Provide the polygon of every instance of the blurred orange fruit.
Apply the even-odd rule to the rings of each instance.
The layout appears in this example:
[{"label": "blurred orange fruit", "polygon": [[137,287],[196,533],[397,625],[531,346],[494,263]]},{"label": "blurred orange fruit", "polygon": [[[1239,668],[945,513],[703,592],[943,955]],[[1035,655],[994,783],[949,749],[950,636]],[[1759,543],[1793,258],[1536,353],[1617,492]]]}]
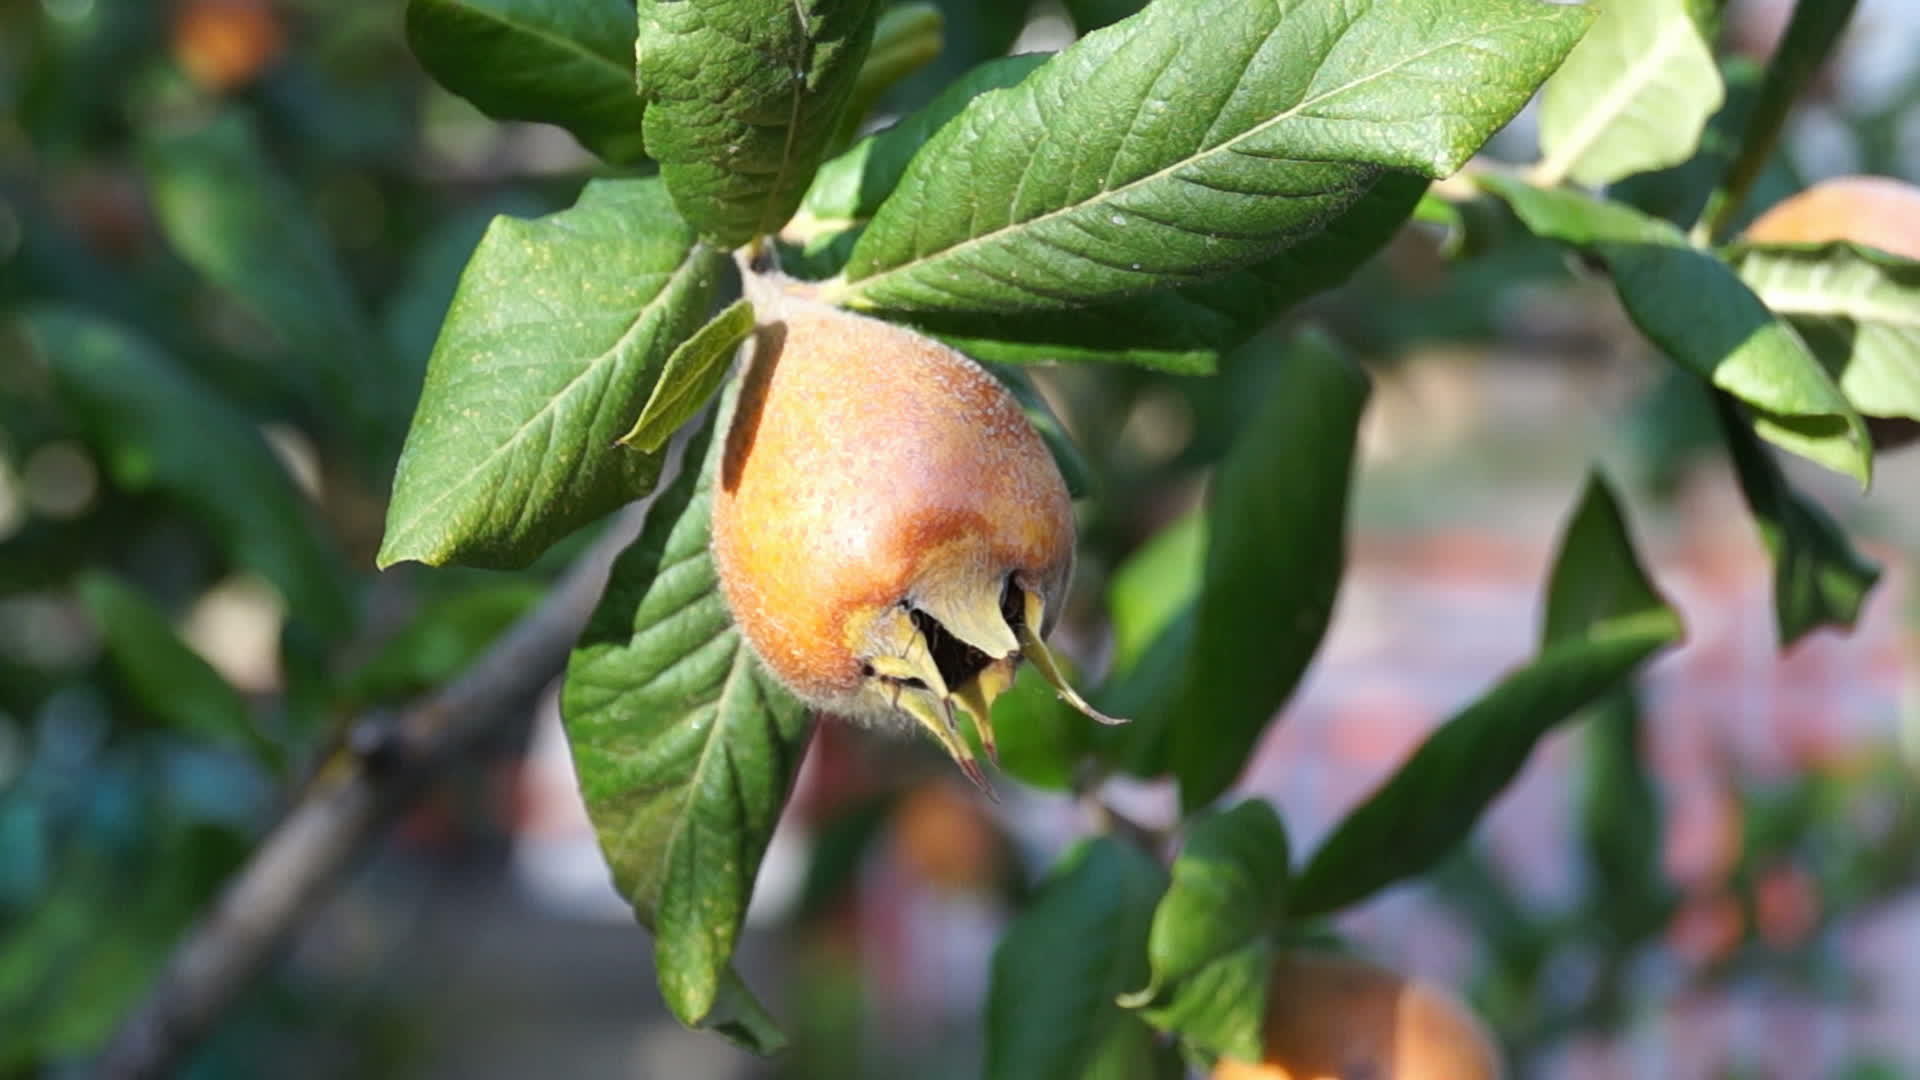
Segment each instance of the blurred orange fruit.
[{"label": "blurred orange fruit", "polygon": [[1279,955],[1272,966],[1265,1031],[1266,1057],[1259,1065],[1222,1058],[1212,1073],[1212,1080],[1494,1080],[1504,1075],[1498,1052],[1484,1025],[1456,996],[1442,986],[1340,955],[1310,950],[1288,950]]},{"label": "blurred orange fruit", "polygon": [[215,94],[230,91],[250,83],[280,57],[285,44],[284,26],[270,0],[180,0],[174,7],[170,40],[175,59],[195,84]]}]

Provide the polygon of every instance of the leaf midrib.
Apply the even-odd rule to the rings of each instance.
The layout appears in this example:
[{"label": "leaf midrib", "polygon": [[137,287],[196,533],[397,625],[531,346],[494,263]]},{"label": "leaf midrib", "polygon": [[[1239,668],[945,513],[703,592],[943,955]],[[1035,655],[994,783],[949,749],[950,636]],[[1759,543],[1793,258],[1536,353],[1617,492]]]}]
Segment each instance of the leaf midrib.
[{"label": "leaf midrib", "polygon": [[[1004,233],[1043,225],[1052,219],[1086,210],[1096,211],[1114,197],[1150,183],[1154,183],[1191,164],[1234,152],[1232,148],[1313,107],[1446,49],[1457,47],[1475,38],[1561,17],[1557,12],[1507,22],[1440,43],[1409,56],[1395,64],[1311,98],[1304,98],[1292,107],[1199,154],[1186,157],[1125,184],[1099,191],[1089,198],[1022,221],[1013,222],[848,283],[847,294],[857,296],[876,283],[954,255],[964,249],[986,243]],[[1003,90],[990,91],[977,97],[955,121],[961,120],[983,102],[1025,87],[1024,82]],[[1268,40],[1285,24],[1284,16],[1267,35]],[[1357,161],[1345,163],[1363,167],[1369,163]]]},{"label": "leaf midrib", "polygon": [[1584,114],[1557,151],[1538,167],[1539,174],[1554,181],[1568,174],[1607,132],[1615,119],[1626,112],[1640,92],[1654,84],[1670,56],[1685,43],[1687,34],[1695,28],[1684,11],[1674,10],[1662,26],[1656,27],[1654,43],[1632,64],[1618,81]]},{"label": "leaf midrib", "polygon": [[[647,320],[675,290],[682,276],[697,260],[703,249],[696,244],[689,248],[681,260],[668,275],[661,288],[638,309],[629,325],[612,346],[587,362],[578,373],[554,393],[507,437],[456,480],[449,484],[432,500],[412,513],[411,520],[417,522],[427,520],[447,500],[469,489],[504,454],[515,449],[544,418],[572,395],[581,383],[599,372],[607,362],[615,362]],[[415,525],[400,532],[401,538],[410,540],[422,526]]]},{"label": "leaf midrib", "polygon": [[590,48],[578,40],[562,36],[532,24],[514,21],[497,12],[461,4],[451,0],[426,0],[457,17],[463,14],[477,21],[489,23],[522,33],[539,41],[555,47],[561,52],[574,54],[613,72],[617,82],[630,82],[631,72],[619,62]]}]

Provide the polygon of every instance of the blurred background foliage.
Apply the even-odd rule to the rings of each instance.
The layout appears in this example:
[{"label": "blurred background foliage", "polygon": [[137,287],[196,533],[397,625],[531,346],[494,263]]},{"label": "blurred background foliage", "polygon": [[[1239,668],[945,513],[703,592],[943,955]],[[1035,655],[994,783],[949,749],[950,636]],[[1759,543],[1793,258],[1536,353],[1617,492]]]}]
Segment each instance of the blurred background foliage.
[{"label": "blurred background foliage", "polygon": [[[168,946],[300,786],[349,718],[439,685],[523,610],[589,536],[574,537],[525,573],[371,571],[395,455],[458,272],[489,217],[559,209],[601,165],[558,129],[494,122],[423,77],[404,41],[398,0],[0,0],[0,1075],[51,1075],[92,1048],[145,985]],[[796,1046],[785,1059],[760,1064],[680,1031],[653,1002],[644,941],[595,900],[592,844],[545,842],[533,717],[465,762],[225,1024],[193,1065],[192,1076],[306,1076],[525,1075],[556,1059],[573,1075],[964,1076],[978,1073],[976,1019],[896,990],[933,991],[885,965],[887,953],[984,952],[1060,837],[955,792],[925,748],[824,736],[792,814],[807,842],[775,850],[773,899],[743,962],[770,975]],[[1592,871],[1576,903],[1544,911],[1476,849],[1447,864],[1430,888],[1472,933],[1474,1000],[1524,1061],[1581,1033],[1619,1030],[1664,983],[1646,973],[1683,917],[1712,938],[1702,980],[1768,977],[1818,997],[1856,994],[1824,945],[1824,925],[1912,888],[1920,823],[1910,772],[1895,758],[1739,784],[1733,861],[1705,896],[1688,895],[1657,862],[1663,805],[1643,762],[1643,711],[1622,696],[1585,733],[1580,835]],[[1382,378],[1366,433],[1362,517],[1384,527],[1514,512],[1500,493],[1589,448],[1538,404],[1596,392],[1622,422],[1605,452],[1634,468],[1637,499],[1680,498],[1690,462],[1715,453],[1714,416],[1691,379],[1661,377],[1600,286],[1556,252],[1492,221],[1454,237],[1416,228],[1309,315]],[[1285,327],[1250,344],[1212,380],[1125,369],[1045,371],[1042,385],[1085,451],[1095,485],[1067,651],[1099,656],[1109,571],[1194,506],[1207,474],[1265,394]],[[1751,210],[1833,172],[1920,176],[1920,23],[1895,0],[1823,78],[1758,190]],[[945,2],[945,52],[879,102],[881,116],[917,106],[965,67],[1012,49],[1048,48],[1136,8],[1123,0]],[[1733,3],[1722,31],[1735,108],[1787,5]],[[1631,202],[1678,218],[1699,187],[1680,167],[1626,184]],[[1913,497],[1897,493],[1874,535],[1912,553]],[[914,903],[872,906],[887,874],[919,882]],[[1525,158],[1532,142],[1526,117],[1491,149]],[[1865,1055],[1850,1076],[1895,1075],[1914,1064]],[[1168,551],[1194,551],[1191,527],[1160,537]],[[984,986],[951,985],[947,996],[978,1001]],[[1571,393],[1526,397],[1543,378]]]}]

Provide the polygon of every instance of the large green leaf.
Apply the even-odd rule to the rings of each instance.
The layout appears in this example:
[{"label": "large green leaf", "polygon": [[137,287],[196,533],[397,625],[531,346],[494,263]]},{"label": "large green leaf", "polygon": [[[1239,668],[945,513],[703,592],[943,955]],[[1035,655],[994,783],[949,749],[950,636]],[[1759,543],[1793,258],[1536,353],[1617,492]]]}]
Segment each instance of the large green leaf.
[{"label": "large green leaf", "polygon": [[1742,246],[1731,253],[1732,263],[1743,279],[1772,311],[1788,319],[1837,381],[1842,392],[1859,411],[1870,416],[1920,418],[1920,263],[1860,245],[1836,244]]},{"label": "large green leaf", "polygon": [[1106,598],[1114,638],[1112,666],[1116,672],[1130,670],[1144,656],[1152,642],[1190,605],[1200,589],[1207,543],[1207,515],[1196,510],[1165,527],[1116,569],[1110,578]]},{"label": "large green leaf", "polygon": [[267,156],[255,127],[238,111],[224,111],[204,125],[156,137],[142,151],[157,222],[180,256],[213,283],[240,300],[273,334],[291,362],[270,356],[287,388],[304,397],[310,410],[333,423],[384,469],[403,424],[405,378],[387,359],[322,227],[303,198]]},{"label": "large green leaf", "polygon": [[1521,769],[1538,740],[1555,726],[1622,684],[1649,656],[1680,638],[1680,620],[1655,592],[1638,563],[1618,507],[1606,484],[1595,476],[1567,528],[1552,575],[1544,647],[1537,657],[1433,733],[1396,774],[1339,824],[1301,872],[1289,894],[1289,910],[1296,919],[1335,911],[1435,865],[1467,836],[1483,812]]},{"label": "large green leaf", "polygon": [[1047,54],[1035,53],[993,59],[967,72],[922,108],[821,165],[801,206],[820,225],[830,222],[858,222],[869,218],[897,185],[912,158],[936,131],[955,117],[980,93],[1015,85],[1049,59]]},{"label": "large green leaf", "polygon": [[1394,236],[1428,187],[1426,179],[1403,173],[1386,173],[1354,203],[1300,243],[1264,261],[1214,279],[1178,288],[1169,288],[1087,308],[1014,314],[923,312],[911,316],[918,326],[975,357],[1007,363],[1124,362],[1181,374],[1212,374],[1227,355],[1288,309],[1319,292],[1340,285]]},{"label": "large green leaf", "polygon": [[1013,88],[982,94],[926,144],[855,245],[846,273],[845,299],[860,306],[900,310],[1009,311],[1072,307],[1193,280],[1260,261],[1303,239],[1361,196],[1383,166],[1440,176],[1453,172],[1517,111],[1575,43],[1591,16],[1585,9],[1521,0],[1478,0],[1448,4],[1377,0],[1311,0],[1259,5],[1231,0],[1160,4],[1080,40]]},{"label": "large green leaf", "polygon": [[1068,855],[1036,899],[1010,927],[995,950],[987,1008],[985,1073],[988,1080],[1145,1080],[1167,1076],[1168,1061],[1154,1050],[1152,1029],[1117,1004],[1117,995],[1144,984],[1148,973],[1146,943],[1156,903],[1166,885],[1166,873],[1152,858],[1117,838],[1106,836],[1090,840]]},{"label": "large green leaf", "polygon": [[1746,428],[1737,406],[1722,395],[1716,395],[1723,434],[1745,497],[1764,542],[1775,560],[1774,603],[1779,643],[1785,648],[1821,626],[1851,629],[1868,592],[1879,579],[1880,569],[1855,551],[1842,529],[1821,507],[1793,488],[1780,468]]},{"label": "large green leaf", "polygon": [[1769,440],[1867,484],[1871,474],[1871,446],[1863,420],[1792,327],[1771,312],[1723,261],[1689,245],[1677,228],[1621,204],[1594,199],[1571,191],[1540,189],[1505,176],[1480,176],[1481,185],[1507,202],[1531,232],[1597,257],[1607,266],[1626,312],[1640,330],[1672,359],[1753,407],[1755,427]]},{"label": "large green leaf", "polygon": [[701,235],[727,248],[778,230],[795,211],[832,139],[870,43],[877,10],[876,0],[701,0],[639,0],[639,79],[649,104],[644,126],[648,150],[657,159],[675,204]]},{"label": "large green leaf", "polygon": [[275,751],[252,723],[245,700],[207,662],[180,639],[169,621],[148,598],[111,573],[90,572],[78,581],[78,594],[100,632],[106,653],[125,688],[144,718],[195,739],[252,753]]},{"label": "large green leaf", "polygon": [[762,855],[774,829],[810,732],[805,709],[763,669],[732,623],[709,552],[709,517],[714,479],[725,440],[714,436],[730,414],[737,381],[716,416],[686,448],[682,475],[653,504],[642,536],[616,562],[607,588],[569,663],[562,696],[562,711],[581,790],[617,887],[656,936],[656,961],[662,994],[676,1016],[689,1025],[712,1026],[731,995],[742,1009],[752,1002],[741,987],[728,991],[732,955]]},{"label": "large green leaf", "polygon": [[1544,184],[1569,176],[1581,184],[1601,186],[1634,174],[1679,164],[1692,156],[1708,120],[1720,108],[1725,94],[1720,74],[1707,42],[1687,8],[1687,0],[1615,0],[1599,7],[1593,27],[1546,85],[1542,96],[1540,135],[1544,157],[1536,172]]},{"label": "large green leaf", "polygon": [[426,383],[397,471],[380,566],[405,560],[493,567],[521,567],[571,531],[652,490],[661,459],[616,444],[638,417],[667,356],[702,324],[725,264],[725,256],[700,244],[676,215],[658,180],[592,182],[573,208],[534,220],[497,217],[469,261],[430,361]]},{"label": "large green leaf", "polygon": [[354,614],[353,593],[342,562],[308,503],[299,495],[279,459],[249,421],[222,401],[218,393],[182,372],[165,356],[125,332],[80,313],[48,307],[26,315],[27,336],[51,372],[57,398],[103,461],[115,483],[131,491],[153,491],[174,502],[210,534],[236,564],[256,571],[279,590],[292,617],[333,638],[349,629]]},{"label": "large green leaf", "polygon": [[1282,358],[1263,409],[1244,429],[1214,478],[1209,498],[1207,555],[1183,690],[1161,717],[1140,719],[1167,726],[1172,766],[1188,808],[1211,802],[1233,782],[1272,716],[1291,693],[1314,654],[1329,621],[1344,565],[1346,502],[1359,423],[1370,390],[1365,374],[1322,338],[1303,335]]},{"label": "large green leaf", "polygon": [[565,128],[590,150],[615,164],[636,161],[644,156],[642,133],[644,103],[635,85],[634,10],[630,0],[409,0],[406,13],[407,38],[420,63],[437,81],[496,119],[545,122]]}]

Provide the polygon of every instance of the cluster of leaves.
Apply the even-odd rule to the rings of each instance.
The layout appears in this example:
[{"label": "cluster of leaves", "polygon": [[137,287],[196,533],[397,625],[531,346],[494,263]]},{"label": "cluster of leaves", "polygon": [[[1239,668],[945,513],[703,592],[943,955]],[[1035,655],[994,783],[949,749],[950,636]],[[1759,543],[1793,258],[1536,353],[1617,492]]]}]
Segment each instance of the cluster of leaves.
[{"label": "cluster of leaves", "polygon": [[[1594,82],[1630,77],[1638,15],[1621,15],[1576,50],[1593,13],[1517,0],[1408,5],[1164,0],[1085,35],[1059,55],[998,59],[964,73],[918,111],[837,153],[863,68],[877,18],[855,5],[736,3],[638,6],[638,95],[622,103],[659,175],[595,182],[572,209],[533,222],[499,219],[473,255],[442,332],[397,478],[382,559],[511,567],[650,488],[662,471],[668,434],[698,413],[751,320],[739,303],[708,321],[724,290],[726,248],[775,242],[834,301],[912,323],[994,363],[1111,361],[1204,374],[1298,300],[1341,281],[1412,213],[1429,180],[1455,173],[1571,53],[1580,58],[1551,90],[1550,168],[1656,167],[1692,149],[1632,132],[1631,115],[1570,107]],[[1253,1053],[1261,994],[1223,991],[1259,982],[1266,936],[1283,923],[1335,911],[1430,865],[1462,837],[1548,727],[1602,696],[1680,632],[1675,617],[1644,582],[1613,498],[1597,479],[1568,531],[1541,655],[1447,725],[1289,881],[1283,830],[1263,806],[1195,818],[1170,890],[1154,860],[1110,837],[1072,857],[1008,940],[990,1007],[992,1075],[1067,1075],[1150,1056],[1153,1026],[1177,1032],[1193,1054]],[[619,886],[656,934],[661,986],[680,1018],[766,1050],[775,1033],[728,967],[753,878],[808,732],[800,708],[766,676],[731,626],[706,552],[705,509],[724,406],[686,441],[679,478],[659,496],[570,664],[563,706],[586,798]],[[1116,736],[1092,731],[1042,692],[1017,690],[995,711],[1006,771],[1040,787],[1065,787],[1088,766],[1178,779],[1186,807],[1198,812],[1224,793],[1319,645],[1341,575],[1348,476],[1367,380],[1326,340],[1307,336],[1274,357],[1271,385],[1218,469],[1207,513],[1169,532],[1117,574],[1112,593],[1117,658],[1099,696],[1137,722]],[[568,125],[590,147],[605,139],[612,79],[552,65],[534,93],[497,79],[561,36],[609,58],[611,15],[536,5],[415,0],[408,25],[416,49],[445,83],[486,109]],[[1695,349],[1660,341],[1757,409],[1762,432],[1865,474],[1861,420],[1822,372],[1724,329]],[[1490,181],[1542,233],[1529,202],[1605,206],[1571,191]],[[1694,253],[1677,231],[1653,222],[1614,247]],[[1205,884],[1217,872],[1246,878],[1241,892]]]},{"label": "cluster of leaves", "polygon": [[[1549,584],[1540,653],[1447,723],[1297,867],[1276,814],[1258,801],[1214,810],[1317,651],[1340,585],[1348,491],[1368,380],[1327,336],[1262,334],[1300,302],[1345,280],[1415,213],[1467,233],[1492,218],[1578,253],[1609,275],[1636,327],[1706,394],[1776,566],[1781,642],[1852,620],[1877,573],[1769,455],[1766,440],[1866,482],[1873,455],[1863,416],[1920,416],[1913,392],[1913,264],[1855,245],[1721,247],[1794,99],[1853,5],[1801,3],[1780,56],[1749,94],[1729,92],[1709,46],[1717,3],[1621,0],[1600,10],[1522,0],[1074,0],[1077,41],[1056,55],[1004,56],[1030,12],[1025,0],[882,5],[875,0],[409,0],[405,42],[436,81],[494,118],[558,124],[605,165],[569,206],[523,196],[506,216],[439,213],[429,188],[390,181],[380,194],[437,223],[389,266],[346,258],[285,160],[317,173],[404,159],[410,136],[296,56],[245,103],[107,78],[160,34],[143,5],[90,5],[83,22],[35,24],[50,63],[21,94],[36,147],[108,139],[140,101],[138,160],[163,250],[132,272],[86,255],[8,174],[0,214],[27,274],[0,281],[46,378],[0,396],[15,440],[76,439],[103,464],[112,510],[76,529],[40,522],[4,542],[0,567],[42,566],[84,598],[104,642],[97,669],[0,684],[0,707],[44,716],[69,683],[110,687],[171,731],[272,771],[311,755],[330,717],[440,682],[535,596],[540,573],[617,507],[653,495],[645,531],[621,559],[568,668],[562,706],[585,797],[618,885],[656,936],[661,990],[678,1017],[766,1051],[781,1035],[730,966],[755,876],[810,734],[805,713],[761,669],[730,623],[707,552],[706,514],[729,363],[754,314],[731,297],[734,248],[771,252],[838,303],[917,326],[992,364],[1046,435],[1095,526],[1127,496],[1099,455],[1073,446],[1020,365],[1092,363],[1112,387],[1172,376],[1216,407],[1188,465],[1215,466],[1208,504],[1118,563],[1105,590],[1115,649],[1093,696],[1132,725],[1099,731],[1026,679],[995,708],[1004,770],[1034,787],[1069,791],[1116,772],[1176,780],[1188,816],[1172,867],[1112,834],[1063,858],[1000,946],[987,1013],[991,1076],[1170,1075],[1187,1059],[1256,1055],[1265,957],[1323,917],[1429,869],[1455,848],[1547,730],[1611,694],[1681,629],[1640,568],[1616,497],[1596,475],[1569,520]],[[258,574],[286,600],[285,695],[269,703],[242,697],[177,638],[169,602],[80,566],[143,564],[139,536],[184,522],[193,535],[194,589],[229,568]],[[370,628],[364,581],[348,569],[373,547],[353,518],[393,478],[377,560],[525,571],[484,587],[453,571],[420,576],[446,589],[371,662],[351,663]],[[231,814],[223,831],[172,827],[144,847],[205,870],[151,899],[138,970],[240,854]],[[1544,84],[1543,160],[1522,178],[1493,169],[1437,194]],[[0,1065],[84,1048],[138,979],[73,1021],[0,1026],[63,1036],[0,1052]],[[290,424],[312,438],[330,502],[325,522],[257,425]],[[65,940],[72,909],[18,921],[59,883],[0,894],[5,941]],[[25,998],[67,954],[8,947],[0,1007]],[[35,786],[15,783],[0,804],[0,827],[51,837]],[[83,859],[72,872],[75,903],[100,894]],[[219,318],[183,318],[212,293]],[[1632,201],[1657,176],[1663,199]]]}]

